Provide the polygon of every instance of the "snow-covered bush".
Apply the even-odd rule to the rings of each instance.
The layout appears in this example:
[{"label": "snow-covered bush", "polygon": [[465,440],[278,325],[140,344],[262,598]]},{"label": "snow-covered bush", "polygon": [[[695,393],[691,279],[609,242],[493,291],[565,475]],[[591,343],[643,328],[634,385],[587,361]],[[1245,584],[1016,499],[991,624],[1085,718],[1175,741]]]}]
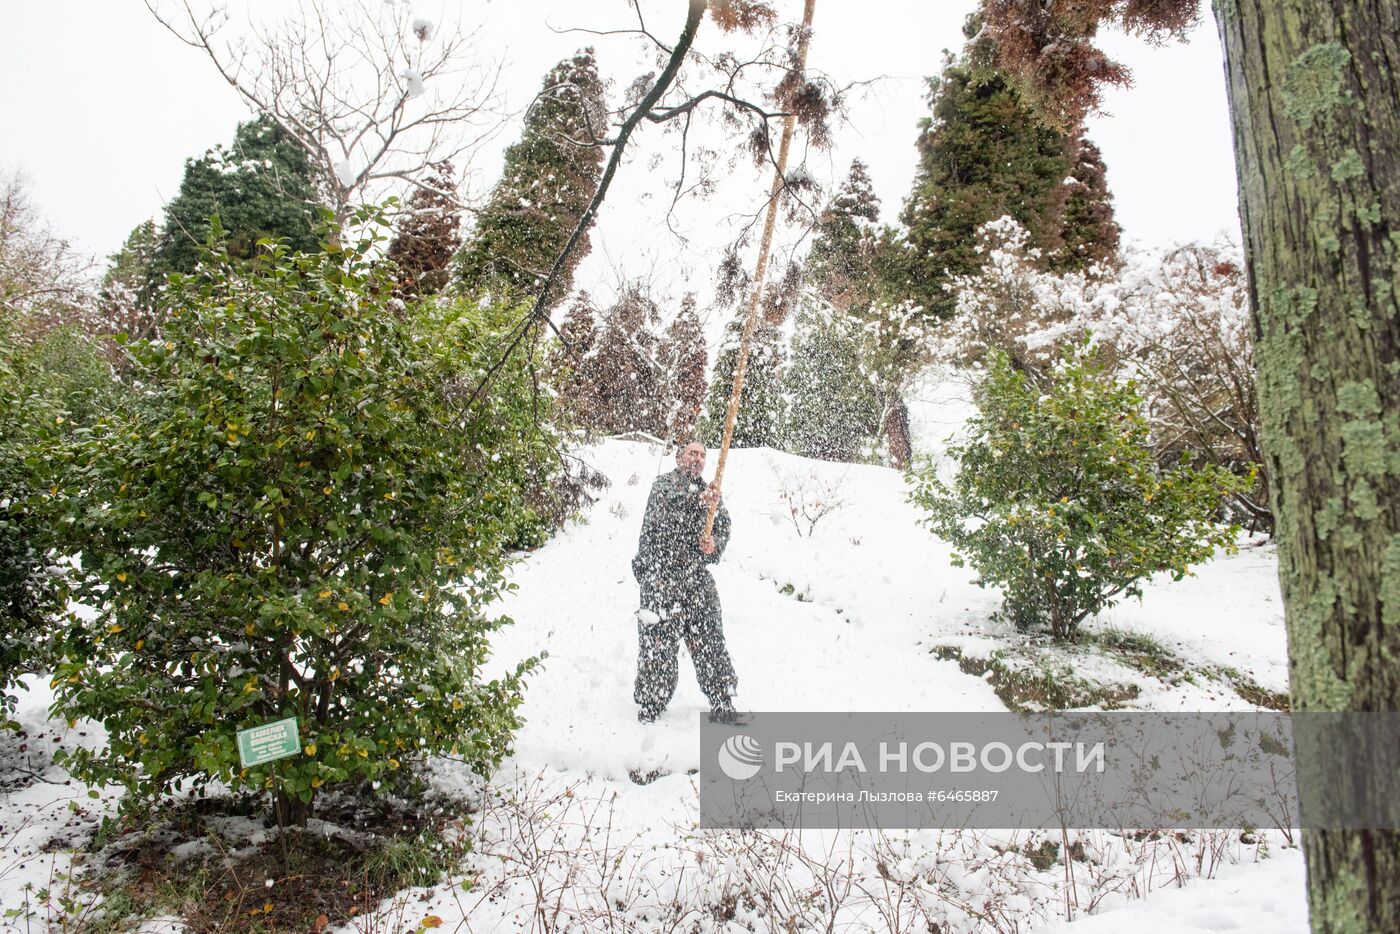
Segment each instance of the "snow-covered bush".
[{"label": "snow-covered bush", "polygon": [[771,464],[778,482],[778,498],[782,510],[790,521],[799,537],[812,538],[816,526],[823,518],[843,508],[848,503],[841,490],[844,477],[825,478],[814,470],[790,472],[779,470],[776,464]]},{"label": "snow-covered bush", "polygon": [[1177,580],[1219,548],[1232,549],[1237,528],[1214,522],[1222,498],[1253,483],[1218,467],[1158,469],[1149,441],[1149,429],[1134,386],[1116,381],[1089,349],[1067,353],[1038,387],[999,353],[991,355],[989,372],[977,391],[979,413],[969,421],[966,440],[948,450],[961,466],[951,485],[941,482],[930,468],[917,475],[912,499],[927,511],[926,526],[956,548],[955,563],[970,562],[979,574],[978,584],[1005,588],[1004,613],[1020,627],[1047,623],[1055,637],[1069,638],[1083,620],[1126,596],[1140,596],[1142,582],[1153,573],[1168,572]]},{"label": "snow-covered bush", "polygon": [[1191,244],[1130,264],[1120,276],[1121,301],[1096,307],[1087,327],[1123,361],[1124,371],[1138,382],[1146,403],[1146,414],[1160,462],[1175,461],[1185,452],[1195,464],[1220,465],[1243,477],[1258,465],[1255,485],[1232,496],[1231,503],[1241,519],[1267,527],[1272,524],[1260,440],[1260,417],[1255,388],[1254,343],[1243,260],[1237,244]]},{"label": "snow-covered bush", "polygon": [[[1186,245],[1161,254],[1129,254],[1122,265],[1060,275],[1045,271],[1042,254],[1031,246],[1025,228],[1007,216],[980,228],[978,249],[985,261],[977,273],[953,279],[957,314],[937,327],[934,356],[939,362],[977,369],[994,350],[1006,355],[1014,368],[1037,380],[1053,365],[1063,345],[1089,339],[1100,347],[1100,359],[1121,377],[1135,379],[1144,400],[1152,445],[1161,464],[1169,467],[1186,453],[1194,465],[1221,465],[1244,477],[1264,461],[1258,439],[1259,414],[1254,389],[1253,341],[1242,262],[1238,247],[1227,242]],[[1257,473],[1255,486],[1231,496],[1234,512],[1256,524],[1271,524],[1263,475]]]},{"label": "snow-covered bush", "polygon": [[[90,609],[75,616],[55,679],[58,712],[101,721],[109,736],[106,749],[72,751],[66,765],[89,783],[123,783],[133,805],[173,789],[217,784],[273,792],[279,823],[305,820],[318,788],[343,782],[386,787],[424,755],[454,753],[483,770],[500,760],[519,721],[516,710],[531,658],[498,680],[484,680],[490,602],[505,588],[501,542],[511,533],[530,414],[529,375],[503,372],[483,408],[463,417],[464,392],[512,312],[444,302],[405,309],[393,299],[392,267],[375,261],[375,240],[365,239],[304,254],[266,243],[252,262],[237,266],[216,249],[193,278],[176,277],[161,341],[134,345],[133,384],[142,387],[74,445],[70,482],[52,500],[78,564],[70,582],[73,600]],[[236,730],[296,716],[303,752],[292,759],[240,769]]]},{"label": "snow-covered bush", "polygon": [[932,345],[935,361],[962,368],[979,368],[993,352],[1005,355],[1014,368],[1037,379],[1054,365],[1062,344],[1080,342],[1107,308],[1115,308],[1120,300],[1118,283],[1111,269],[1097,267],[1086,273],[1055,274],[1044,270],[1041,251],[1031,246],[1027,229],[1009,216],[984,224],[979,230],[977,250],[984,263],[973,275],[954,277],[949,287],[956,297],[954,316],[938,324]]}]

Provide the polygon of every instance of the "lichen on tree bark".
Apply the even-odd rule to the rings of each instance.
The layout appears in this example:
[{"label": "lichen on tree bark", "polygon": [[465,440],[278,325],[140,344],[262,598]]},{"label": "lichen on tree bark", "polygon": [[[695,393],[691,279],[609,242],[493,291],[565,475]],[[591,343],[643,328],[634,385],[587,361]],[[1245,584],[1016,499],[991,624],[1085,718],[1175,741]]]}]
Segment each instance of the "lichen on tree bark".
[{"label": "lichen on tree bark", "polygon": [[[1256,318],[1263,445],[1272,474],[1294,710],[1400,711],[1400,637],[1395,576],[1400,569],[1400,315],[1395,288],[1400,269],[1400,82],[1400,8],[1391,0],[1232,0],[1215,4],[1224,43],[1251,291]],[[1400,832],[1316,830],[1304,834],[1313,930],[1335,932],[1400,930]]]}]

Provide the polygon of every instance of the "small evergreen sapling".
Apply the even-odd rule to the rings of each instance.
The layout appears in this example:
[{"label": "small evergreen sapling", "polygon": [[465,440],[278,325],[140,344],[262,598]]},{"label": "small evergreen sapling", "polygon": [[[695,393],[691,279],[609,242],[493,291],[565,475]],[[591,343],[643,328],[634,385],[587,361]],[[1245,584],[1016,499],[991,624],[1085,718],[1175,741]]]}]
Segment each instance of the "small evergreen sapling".
[{"label": "small evergreen sapling", "polygon": [[791,363],[781,377],[787,401],[787,419],[784,428],[785,450],[799,455],[835,461],[858,462],[880,427],[881,409],[877,393],[862,367],[860,322],[851,315],[842,314],[826,306],[806,307],[798,317],[792,340]]},{"label": "small evergreen sapling", "polygon": [[632,431],[643,431],[658,435],[662,433],[661,421],[660,376],[655,359],[658,340],[659,308],[643,284],[631,283],[620,293],[615,304],[602,316],[592,342],[592,352],[577,364],[577,379],[587,397],[579,411],[585,415],[584,424],[605,434],[620,434]]},{"label": "small evergreen sapling", "polygon": [[989,372],[978,388],[979,414],[970,421],[968,439],[948,450],[961,463],[957,477],[945,485],[929,467],[916,475],[912,500],[927,511],[926,526],[956,549],[954,564],[971,563],[978,573],[978,584],[1004,587],[1004,613],[1020,627],[1046,623],[1056,638],[1071,638],[1082,621],[1126,596],[1141,597],[1142,584],[1152,573],[1167,572],[1178,581],[1220,547],[1232,552],[1238,527],[1215,522],[1223,497],[1248,488],[1252,481],[1216,467],[1158,470],[1140,400],[1132,384],[1115,382],[1087,348],[1066,354],[1042,387],[1012,368],[1003,354],[993,354]]},{"label": "small evergreen sapling", "polygon": [[131,339],[153,336],[158,326],[157,302],[161,281],[155,270],[156,252],[160,242],[158,229],[152,219],[135,226],[120,250],[112,255],[98,295],[98,306],[103,332],[111,334],[125,334]]},{"label": "small evergreen sapling", "polygon": [[697,313],[695,295],[687,294],[682,301],[680,309],[668,326],[657,348],[657,363],[660,385],[662,437],[682,445],[692,436],[702,411],[707,385],[705,379],[709,356],[702,324]]},{"label": "small evergreen sapling", "polygon": [[[753,333],[739,411],[736,419],[731,443],[734,448],[780,447],[786,414],[780,376],[783,364],[782,334],[777,327],[761,322]],[[737,365],[741,332],[740,322],[736,319],[727,325],[704,402],[704,411],[698,426],[699,437],[709,446],[717,447],[721,441],[733,386],[734,371]]]},{"label": "small evergreen sapling", "polygon": [[446,286],[450,277],[449,267],[462,242],[459,211],[455,204],[456,186],[452,164],[446,161],[430,167],[419,187],[414,189],[396,223],[396,234],[389,246],[387,256],[399,266],[400,292],[409,299],[438,293]]}]

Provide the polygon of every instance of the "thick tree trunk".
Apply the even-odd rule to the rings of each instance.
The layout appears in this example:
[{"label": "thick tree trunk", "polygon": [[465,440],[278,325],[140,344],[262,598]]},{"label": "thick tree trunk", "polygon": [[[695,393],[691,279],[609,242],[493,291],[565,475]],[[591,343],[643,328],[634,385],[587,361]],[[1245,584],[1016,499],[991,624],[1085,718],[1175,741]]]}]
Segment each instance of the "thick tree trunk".
[{"label": "thick tree trunk", "polygon": [[[1292,703],[1296,711],[1400,711],[1400,306],[1400,3],[1388,0],[1216,0],[1216,15],[1225,47],[1252,303],[1256,315],[1257,359],[1264,448],[1270,473],[1288,631]],[[1396,832],[1314,831],[1304,833],[1312,927],[1316,932],[1400,931],[1400,833]]]}]

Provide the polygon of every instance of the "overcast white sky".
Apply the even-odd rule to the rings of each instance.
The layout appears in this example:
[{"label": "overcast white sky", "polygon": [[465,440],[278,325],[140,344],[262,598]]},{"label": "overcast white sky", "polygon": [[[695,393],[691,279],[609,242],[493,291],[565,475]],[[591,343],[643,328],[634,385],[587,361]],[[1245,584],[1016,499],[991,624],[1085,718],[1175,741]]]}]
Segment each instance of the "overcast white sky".
[{"label": "overcast white sky", "polygon": [[[185,159],[231,138],[235,124],[248,112],[200,54],[182,45],[154,22],[141,0],[0,0],[0,86],[4,99],[0,168],[27,173],[35,202],[57,231],[93,253],[110,254],[141,219],[157,215],[178,187]],[[1238,233],[1234,171],[1220,50],[1209,15],[1188,43],[1154,49],[1123,37],[1109,37],[1110,50],[1134,69],[1136,87],[1109,95],[1106,115],[1092,119],[1089,132],[1104,152],[1118,216],[1129,240],[1152,246]],[[812,174],[826,184],[840,179],[854,156],[868,162],[888,220],[892,220],[913,179],[917,120],[926,113],[923,76],[938,73],[943,47],[961,47],[960,25],[974,0],[822,0],[817,6],[810,63],[841,80],[887,77],[852,103],[852,126],[842,130],[832,151],[811,157]],[[579,282],[602,292],[620,277],[664,270],[661,278],[706,292],[716,253],[729,234],[723,219],[760,205],[768,182],[756,173],[737,173],[708,204],[687,205],[677,219],[690,242],[680,246],[663,230],[661,185],[675,174],[673,161],[651,168],[651,153],[669,153],[672,139],[651,127],[611,193]],[[629,27],[632,15],[623,0],[463,0],[462,19],[482,23],[481,50],[504,63],[502,88],[506,112],[520,114],[550,65],[583,44],[595,44],[604,74],[617,80],[614,96],[636,75],[650,68],[649,57],[634,39],[562,34],[549,27]],[[683,0],[649,0],[651,27],[664,36],[675,33],[685,10]],[[489,184],[499,172],[501,149],[517,135],[513,124],[471,166],[480,184]],[[414,12],[439,21],[458,4],[408,1]],[[714,48],[723,41],[711,23],[704,24],[696,46]],[[800,0],[777,0],[785,17],[800,17]],[[275,10],[283,0],[247,0],[252,6]]]}]

